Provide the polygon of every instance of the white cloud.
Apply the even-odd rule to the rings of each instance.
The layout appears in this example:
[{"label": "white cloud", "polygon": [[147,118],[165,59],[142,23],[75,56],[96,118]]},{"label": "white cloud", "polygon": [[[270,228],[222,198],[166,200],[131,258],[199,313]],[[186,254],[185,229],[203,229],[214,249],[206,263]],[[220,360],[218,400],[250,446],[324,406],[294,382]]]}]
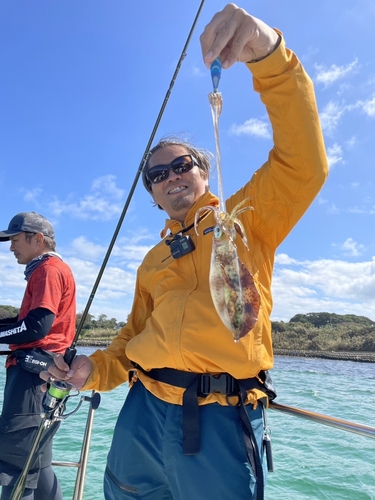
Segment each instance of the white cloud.
[{"label": "white cloud", "polygon": [[120,202],[125,192],[117,187],[115,181],[115,176],[111,175],[106,175],[93,180],[91,188],[92,194],[88,194],[82,198],[76,201],[70,201],[74,196],[73,194],[69,195],[68,199],[64,201],[56,199],[49,204],[49,208],[53,214],[58,216],[64,213],[76,218],[86,220],[109,220],[121,213],[122,205]]},{"label": "white cloud", "polygon": [[297,260],[294,259],[290,257],[286,254],[282,253],[278,254],[277,254],[275,258],[275,263],[278,265],[292,265],[297,264]]},{"label": "white cloud", "polygon": [[368,207],[360,207],[356,206],[348,208],[346,212],[351,213],[361,215],[374,215],[375,213],[375,204],[374,206]]},{"label": "white cloud", "polygon": [[343,78],[354,71],[357,65],[358,60],[356,58],[354,61],[346,65],[338,66],[334,64],[329,67],[331,68],[326,69],[321,65],[315,65],[318,72],[315,78],[316,83],[322,83],[326,87],[331,85],[338,80]]},{"label": "white cloud", "polygon": [[[353,205],[355,206],[338,207],[335,203],[331,203],[327,208],[328,213],[335,215],[344,213],[360,215],[369,215],[371,216],[375,214],[375,205],[373,205],[373,198],[367,197],[363,199],[363,205],[361,206]],[[357,187],[355,183],[350,186],[354,189]]]},{"label": "white cloud", "polygon": [[308,46],[306,52],[302,55],[301,60],[305,61],[309,61],[319,53],[319,48],[312,46]]},{"label": "white cloud", "polygon": [[[135,261],[139,265],[145,256],[154,245],[148,245],[150,246],[142,245],[144,246],[136,245],[116,245],[113,251],[113,255],[122,259],[126,261]],[[166,246],[166,253],[168,256],[168,250]]]},{"label": "white cloud", "polygon": [[92,242],[87,240],[84,236],[80,236],[72,241],[71,245],[71,249],[69,253],[71,252],[76,255],[80,255],[82,259],[95,260],[104,256],[106,251],[106,247],[99,245],[95,244]]},{"label": "white cloud", "polygon": [[342,116],[347,110],[347,105],[340,105],[338,102],[330,101],[323,110],[320,114],[320,120],[323,131],[329,133],[333,131],[337,126]]},{"label": "white cloud", "polygon": [[[313,261],[298,261],[292,258],[289,264],[282,263],[286,260],[285,255],[282,261],[276,258],[275,272],[273,281],[274,309],[272,316],[273,320],[281,320],[288,321],[294,314],[313,312],[333,312],[339,314],[354,314],[366,316],[375,320],[375,258],[368,262],[358,262],[354,263],[341,260],[326,259]],[[347,247],[356,248],[355,242],[351,243],[350,239],[345,242]]]},{"label": "white cloud", "polygon": [[[133,238],[129,238],[123,237],[118,239],[113,248],[110,257],[115,259],[117,263],[122,262],[121,263],[134,261],[137,267],[151,248],[154,246],[155,242],[151,245],[138,245],[139,241],[146,239],[151,239],[150,235],[145,233],[142,235],[137,235]],[[103,259],[108,249],[108,247],[87,240],[86,236],[80,236],[72,241],[71,246],[66,251],[66,255],[78,256],[84,260],[97,261]]]},{"label": "white cloud", "polygon": [[344,94],[350,89],[351,89],[351,85],[350,85],[347,83],[341,83],[336,93],[337,93],[338,96],[340,96]]},{"label": "white cloud", "polygon": [[117,199],[121,199],[124,194],[124,190],[118,188],[115,182],[116,176],[108,174],[108,175],[100,177],[92,181],[92,190],[95,192],[105,192]]},{"label": "white cloud", "polygon": [[[132,305],[137,270],[145,255],[155,243],[155,236],[140,228],[134,236],[119,238],[113,249],[102,276],[90,308],[90,314],[97,316],[102,313],[122,321],[126,320]],[[76,282],[77,292],[77,311],[83,311],[90,297],[100,269],[102,265],[107,248],[88,240],[84,235],[73,240],[70,245],[61,251],[64,260],[71,268]],[[19,265],[13,255],[9,250],[9,244],[0,245],[0,267],[3,271],[0,276],[0,304],[7,305],[20,306],[26,284],[23,273],[25,266]],[[146,240],[152,241],[152,245],[138,244]]]},{"label": "white cloud", "polygon": [[[124,236],[118,239],[113,249],[100,281],[91,313],[96,316],[103,313],[120,321],[124,321],[129,313],[132,305],[137,270],[145,255],[155,243],[154,240],[151,245],[139,244],[140,241],[153,240],[155,236],[149,234],[147,230],[140,228],[137,233],[128,237]],[[70,257],[66,261],[71,267],[77,283],[77,310],[83,310],[90,295],[104,258],[107,248],[90,241],[82,236],[73,240],[69,250]]]},{"label": "white cloud", "polygon": [[[95,315],[104,314],[108,316],[115,317],[120,321],[125,321],[130,310],[133,298],[136,276],[135,270],[126,270],[110,263],[105,269],[98,286],[90,309],[90,313]],[[100,265],[76,257],[66,259],[66,261],[71,268],[76,281],[77,291],[77,311],[82,311],[85,307],[92,293],[93,287],[98,276]],[[110,315],[107,310],[111,310]]]},{"label": "white cloud", "polygon": [[354,136],[345,142],[346,148],[350,150],[354,148],[358,142],[357,137]]},{"label": "white cloud", "polygon": [[342,163],[343,161],[342,153],[342,149],[340,145],[336,143],[332,146],[327,148],[327,157],[330,170],[335,164]]},{"label": "white cloud", "polygon": [[[322,128],[325,133],[329,135],[336,129],[342,117],[346,112],[356,110],[361,110],[371,117],[375,116],[375,96],[366,101],[358,101],[353,104],[340,103],[330,100],[319,115]],[[346,142],[348,148],[352,148],[357,141],[356,137],[353,137]]]},{"label": "white cloud", "polygon": [[251,118],[243,123],[242,125],[233,124],[230,129],[230,134],[239,136],[240,135],[247,135],[254,136],[266,139],[270,139],[271,137],[270,126],[268,122],[260,120],[256,118]]},{"label": "white cloud", "polygon": [[192,74],[193,76],[198,78],[207,77],[207,71],[203,71],[200,67],[196,66],[193,66],[192,70]]},{"label": "white cloud", "polygon": [[28,202],[33,201],[37,201],[35,200],[39,197],[43,190],[40,188],[28,189],[22,188],[21,191],[22,192],[24,193],[24,200]]},{"label": "white cloud", "polygon": [[130,232],[128,236],[124,236],[119,239],[119,243],[126,242],[129,244],[134,245],[138,244],[140,241],[149,240],[153,242],[155,244],[160,241],[159,233],[156,237],[155,234],[151,234],[146,228],[138,228],[136,232],[132,234]]},{"label": "white cloud", "polygon": [[363,103],[363,109],[366,114],[371,117],[375,117],[375,95],[373,95],[372,98],[367,101]]},{"label": "white cloud", "polygon": [[2,272],[0,274],[0,304],[5,305],[12,305],[18,308],[26,286],[26,282],[24,278],[24,266],[18,264],[13,254],[9,250],[9,242],[2,242],[0,245],[0,267]]},{"label": "white cloud", "polygon": [[93,220],[110,220],[115,216],[120,214],[122,205],[114,203],[102,198],[93,196],[86,196],[85,198],[77,202],[63,202],[56,200],[49,205],[49,208],[53,214],[59,216],[62,214],[68,214],[76,218],[86,220],[90,219]]},{"label": "white cloud", "polygon": [[339,214],[342,210],[338,207],[337,207],[335,203],[331,203],[328,208],[328,212],[332,214]]},{"label": "white cloud", "polygon": [[362,253],[364,249],[363,245],[356,242],[351,238],[348,238],[342,245],[341,247],[344,253],[344,255],[351,256],[358,256]]}]

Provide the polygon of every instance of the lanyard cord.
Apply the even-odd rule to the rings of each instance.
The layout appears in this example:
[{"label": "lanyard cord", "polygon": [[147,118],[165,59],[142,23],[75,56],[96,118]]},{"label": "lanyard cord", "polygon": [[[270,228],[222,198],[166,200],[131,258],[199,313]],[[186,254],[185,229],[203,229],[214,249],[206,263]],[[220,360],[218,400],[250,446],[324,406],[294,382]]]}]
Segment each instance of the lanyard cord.
[{"label": "lanyard cord", "polygon": [[196,225],[198,225],[202,220],[206,218],[206,217],[210,212],[210,210],[207,210],[203,215],[198,218],[198,220],[187,227],[181,230],[174,234],[172,232],[168,235],[171,237],[172,236],[181,235],[186,233]]},{"label": "lanyard cord", "polygon": [[77,328],[75,336],[71,345],[66,351],[63,359],[70,365],[76,353],[75,345],[82,329],[93,300],[116,240],[134,192],[138,181],[148,157],[150,149],[170,95],[179,71],[183,60],[186,56],[186,51],[204,4],[205,0],[202,0],[199,7],[187,38],[169,86],[152,131],[134,180],[127,199],[107,251],[92,290],[85,308]]}]

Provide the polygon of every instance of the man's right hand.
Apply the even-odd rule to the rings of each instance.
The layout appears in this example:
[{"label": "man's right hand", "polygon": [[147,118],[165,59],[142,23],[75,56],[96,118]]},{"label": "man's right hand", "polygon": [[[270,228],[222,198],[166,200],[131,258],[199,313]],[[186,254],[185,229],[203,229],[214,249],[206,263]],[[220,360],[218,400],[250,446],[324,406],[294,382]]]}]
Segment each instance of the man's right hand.
[{"label": "man's right hand", "polygon": [[249,62],[264,58],[276,48],[279,42],[279,35],[269,26],[261,20],[254,17],[249,14],[243,9],[234,4],[227,4],[223,10],[215,14],[210,22],[205,28],[200,38],[202,51],[205,64],[209,68],[212,62],[220,55],[222,63],[222,67],[226,69],[232,66],[236,61],[243,62]]},{"label": "man's right hand", "polygon": [[[86,355],[76,355],[70,366],[64,361],[64,357],[61,353],[54,356],[54,364],[50,365],[47,371],[41,371],[40,376],[43,380],[48,381],[51,377],[71,384],[80,390],[84,386],[92,371],[93,366],[91,361]],[[45,383],[41,388],[44,393],[48,389]]]}]

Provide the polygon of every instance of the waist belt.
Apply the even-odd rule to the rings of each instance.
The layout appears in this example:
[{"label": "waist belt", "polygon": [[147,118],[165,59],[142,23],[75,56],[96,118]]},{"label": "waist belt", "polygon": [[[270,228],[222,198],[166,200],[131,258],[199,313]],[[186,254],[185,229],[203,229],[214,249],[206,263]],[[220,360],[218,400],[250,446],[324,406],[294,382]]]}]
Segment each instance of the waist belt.
[{"label": "waist belt", "polygon": [[198,397],[205,397],[212,393],[217,392],[229,396],[238,395],[241,402],[245,399],[244,396],[247,390],[257,389],[267,394],[268,398],[272,401],[276,396],[276,392],[272,384],[272,381],[267,371],[261,371],[257,377],[245,379],[236,379],[227,373],[223,373],[217,376],[206,374],[197,374],[169,368],[161,368],[145,370],[138,364],[133,362],[135,369],[139,370],[154,380],[174,386],[184,388],[182,411],[183,421],[183,452],[187,455],[192,455],[199,452],[200,446],[199,414]]},{"label": "waist belt", "polygon": [[239,400],[237,406],[243,429],[246,437],[245,441],[250,463],[257,481],[257,500],[264,500],[264,482],[263,469],[259,451],[253,429],[249,418],[244,407],[248,390],[257,389],[267,394],[268,399],[272,401],[277,395],[268,371],[260,371],[257,377],[242,379],[236,379],[225,372],[215,376],[210,374],[197,374],[169,368],[161,368],[146,370],[136,363],[132,362],[135,368],[154,380],[184,389],[182,410],[183,424],[183,454],[188,455],[193,455],[198,453],[200,449],[200,434],[198,397],[205,397],[212,393],[217,392],[228,396],[239,395]]}]

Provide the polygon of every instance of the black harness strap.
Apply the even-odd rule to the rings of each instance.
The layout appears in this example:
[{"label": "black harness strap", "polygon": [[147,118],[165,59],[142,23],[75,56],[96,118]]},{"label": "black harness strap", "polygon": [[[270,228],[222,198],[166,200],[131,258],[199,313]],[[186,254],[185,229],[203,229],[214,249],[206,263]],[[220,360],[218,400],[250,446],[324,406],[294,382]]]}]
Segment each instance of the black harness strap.
[{"label": "black harness strap", "polygon": [[248,415],[245,409],[244,401],[246,398],[246,392],[241,395],[240,401],[237,407],[241,423],[245,438],[245,442],[248,458],[256,480],[256,493],[255,500],[264,500],[264,481],[263,466],[260,453],[252,425]]},{"label": "black harness strap", "polygon": [[182,416],[183,438],[183,451],[184,455],[194,455],[198,453],[200,449],[200,436],[199,413],[199,409],[197,396],[198,390],[199,378],[197,375],[195,379],[186,389],[183,395]]},{"label": "black harness strap", "polygon": [[151,378],[157,381],[185,389],[183,396],[182,414],[183,418],[183,453],[186,455],[193,455],[199,452],[200,444],[199,411],[197,396],[199,390],[198,386],[200,375],[193,373],[168,368],[145,370],[136,363],[133,363],[134,367],[144,373]]},{"label": "black harness strap", "polygon": [[276,392],[273,386],[271,378],[267,371],[261,371],[257,377],[236,380],[231,375],[224,373],[217,375],[191,373],[169,368],[164,368],[145,370],[139,365],[133,362],[135,369],[139,370],[154,380],[184,389],[182,410],[183,424],[183,454],[188,455],[193,455],[198,453],[200,449],[200,434],[198,397],[204,397],[216,391],[228,396],[236,395],[240,398],[237,406],[241,423],[243,429],[248,458],[256,479],[256,500],[264,500],[264,481],[263,468],[260,454],[251,422],[245,409],[246,391],[254,389],[258,389],[266,393],[270,401],[276,398]]}]

